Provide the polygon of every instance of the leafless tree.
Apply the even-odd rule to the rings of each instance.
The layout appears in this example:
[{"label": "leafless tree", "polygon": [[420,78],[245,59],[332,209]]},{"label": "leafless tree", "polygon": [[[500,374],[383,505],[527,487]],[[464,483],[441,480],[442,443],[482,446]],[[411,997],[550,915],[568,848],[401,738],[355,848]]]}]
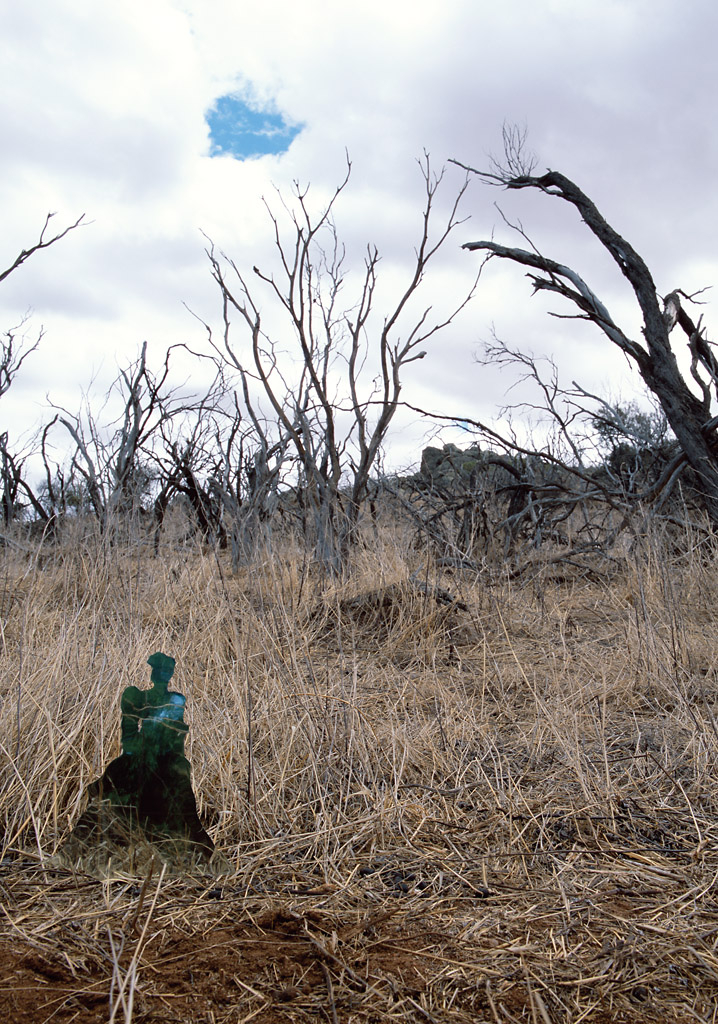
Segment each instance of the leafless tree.
[{"label": "leafless tree", "polygon": [[[8,432],[4,431],[0,436],[0,486],[2,490],[2,519],[6,526],[15,517],[20,507],[19,496],[23,495],[31,507],[42,521],[49,522],[50,515],[25,477],[24,467],[27,455],[11,452]],[[29,319],[27,314],[17,326],[6,330],[0,337],[0,397],[7,393],[28,356],[37,350],[44,334],[42,326],[34,339],[30,339],[26,329]],[[55,244],[81,225],[84,220],[84,213],[73,223],[54,234],[49,230],[54,213],[48,213],[37,242],[27,249],[23,249],[8,267],[0,273],[0,282],[4,281],[36,253]]]},{"label": "leafless tree", "polygon": [[[570,302],[577,311],[569,316],[592,323],[636,366],[649,391],[656,396],[679,443],[683,459],[693,470],[702,490],[704,504],[714,524],[718,524],[718,464],[715,433],[718,419],[712,415],[713,396],[718,390],[718,364],[700,318],[695,322],[685,308],[685,301],[692,299],[678,288],[661,298],[646,263],[631,245],[606,220],[591,199],[571,180],[555,170],[536,177],[532,172],[534,159],[524,156],[525,137],[513,135],[514,144],[502,166],[495,162],[491,171],[483,171],[452,161],[484,182],[513,190],[532,189],[572,205],[600,244],[608,252],[632,288],[643,322],[643,341],[632,339],[614,320],[605,305],[574,269],[543,255],[535,249],[514,248],[488,240],[465,242],[464,249],[486,253],[485,262],[498,257],[528,268],[533,290],[554,292]],[[691,358],[691,374],[697,395],[679,370],[670,334],[677,327],[685,334]]]},{"label": "leafless tree", "polygon": [[[254,266],[255,284],[237,264],[211,245],[206,252],[223,300],[223,338],[210,340],[216,354],[238,373],[250,416],[257,422],[260,403],[267,403],[276,422],[275,445],[290,445],[296,463],[300,496],[307,514],[317,558],[329,571],[338,572],[346,568],[374,467],[400,401],[403,369],[426,354],[422,347],[454,320],[471,296],[473,289],[445,318],[431,319],[431,306],[417,314],[410,311],[429,264],[459,222],[458,209],[468,183],[461,185],[440,228],[433,230],[435,200],[444,174],[433,174],[427,155],[419,162],[426,192],[421,229],[412,270],[404,289],[379,322],[374,308],[380,258],[376,246],[368,246],[358,287],[348,305],[342,292],[349,276],[345,251],[337,236],[333,218],[334,208],[348,182],[352,165],[328,203],[315,215],[310,208],[307,190],[295,185],[293,204],[283,204],[288,223],[288,232],[267,204],[280,265],[277,275]],[[263,303],[269,302],[288,326],[282,341],[266,329]],[[245,360],[242,340],[233,337],[238,324],[252,354]],[[290,352],[281,346],[294,341]],[[250,399],[250,386],[259,386]]]},{"label": "leafless tree", "polygon": [[[24,329],[29,319],[27,315],[17,326],[6,331],[0,339],[0,397],[6,393],[27,357],[37,349],[43,336],[42,327],[35,341],[30,342]],[[54,214],[48,212],[37,242],[28,249],[23,249],[9,266],[0,273],[0,283],[6,279],[36,253],[55,244],[81,225],[86,215],[81,215],[75,222],[55,234],[51,234],[48,230]]]},{"label": "leafless tree", "polygon": [[0,498],[0,513],[3,523],[6,527],[15,519],[19,518],[26,507],[30,507],[40,519],[46,523],[50,518],[43,505],[26,479],[25,464],[29,452],[10,451],[7,431],[0,434],[0,484],[2,491]]},{"label": "leafless tree", "polygon": [[[59,407],[54,421],[63,426],[74,443],[67,475],[70,480],[79,482],[91,508],[104,530],[135,513],[147,510],[142,503],[149,500],[154,468],[159,464],[157,452],[167,438],[181,431],[190,436],[207,411],[219,404],[223,393],[221,383],[216,378],[202,399],[188,397],[181,386],[170,382],[170,365],[174,350],[184,346],[172,346],[166,351],[161,369],[156,373],[148,366],[146,341],[137,359],[120,372],[105,398],[104,411],[119,403],[120,413],[108,427],[101,425],[86,398],[82,411],[75,414]],[[181,478],[187,487],[195,482],[191,474],[192,446],[189,442],[184,455],[179,455],[178,442],[173,440],[177,455],[174,469],[184,469],[176,479],[169,474],[158,482],[155,508],[165,509]],[[50,468],[47,455],[48,426],[43,433],[42,451],[45,458],[48,493],[55,496],[63,479],[62,467]]]},{"label": "leafless tree", "polygon": [[198,400],[190,415],[164,417],[159,426],[151,454],[160,485],[154,500],[154,514],[156,523],[155,550],[159,541],[159,532],[169,505],[177,496],[181,496],[194,519],[201,535],[209,543],[224,549],[228,544],[227,513],[230,519],[234,510],[226,489],[232,486],[231,472],[223,477],[225,462],[232,461],[239,425],[230,421],[216,390],[210,389],[209,393]]},{"label": "leafless tree", "polygon": [[[497,558],[503,569],[519,574],[536,566],[536,552],[547,545],[552,552],[542,554],[541,561],[582,562],[584,567],[609,557],[616,540],[626,530],[633,538],[641,536],[649,522],[660,516],[663,522],[676,522],[676,501],[670,499],[685,461],[667,427],[667,421],[654,397],[654,407],[611,403],[573,383],[568,389],[561,384],[558,367],[551,358],[538,358],[495,339],[485,347],[480,363],[510,366],[533,385],[534,396],[498,411],[506,425],[500,430],[466,416],[458,421],[473,443],[463,450],[454,445],[425,449],[420,473],[406,481],[402,493],[397,495],[435,551],[439,559],[452,565],[487,565]],[[414,409],[433,420],[458,422],[455,417]],[[690,487],[682,496],[690,499]]]}]

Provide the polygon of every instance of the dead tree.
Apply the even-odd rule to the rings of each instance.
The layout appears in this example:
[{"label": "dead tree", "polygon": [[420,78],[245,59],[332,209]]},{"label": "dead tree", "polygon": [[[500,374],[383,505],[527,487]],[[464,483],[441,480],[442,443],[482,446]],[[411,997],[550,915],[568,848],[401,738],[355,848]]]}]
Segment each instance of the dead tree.
[{"label": "dead tree", "polygon": [[[630,338],[613,319],[605,305],[582,278],[572,268],[532,250],[511,247],[488,240],[468,242],[462,248],[485,253],[487,262],[497,257],[527,267],[534,291],[551,291],[568,300],[577,311],[571,316],[594,323],[616,347],[634,363],[647,387],[657,398],[678,441],[684,461],[691,467],[700,483],[704,505],[713,523],[718,525],[718,462],[715,433],[718,422],[712,416],[712,396],[718,389],[718,365],[700,319],[695,323],[683,306],[682,299],[690,299],[678,288],[661,299],[646,263],[636,251],[606,220],[589,197],[571,180],[559,172],[551,171],[539,176],[532,175],[533,161],[527,163],[522,154],[523,137],[510,130],[503,133],[507,155],[503,165],[495,163],[492,171],[481,171],[453,161],[485,182],[515,190],[534,189],[548,196],[562,200],[575,208],[588,228],[612,258],[632,288],[643,320],[643,342]],[[671,333],[677,325],[685,334],[691,357],[691,374],[700,394],[696,395],[680,371],[671,342]]]},{"label": "dead tree", "polygon": [[[167,424],[175,421],[182,424],[199,417],[201,412],[221,400],[221,384],[216,380],[201,400],[185,397],[180,386],[170,384],[170,366],[173,350],[181,346],[170,346],[158,373],[153,372],[147,364],[147,346],[144,342],[137,360],[119,372],[106,397],[106,406],[119,405],[119,414],[108,428],[99,424],[88,400],[78,414],[59,408],[54,421],[62,425],[75,443],[66,475],[80,486],[103,531],[132,519],[132,515],[146,510],[142,500],[149,500],[155,449],[161,442],[162,431],[168,431]],[[48,492],[57,495],[57,483],[64,474],[58,466],[52,473],[47,456],[47,431],[44,431],[42,448],[45,461]],[[159,481],[158,490],[166,492],[165,482]],[[180,458],[178,464],[188,469],[188,463]]]},{"label": "dead tree", "polygon": [[[42,505],[25,479],[24,474],[24,464],[26,456],[11,452],[8,447],[8,432],[3,432],[0,436],[0,515],[3,525],[7,526],[20,515],[28,503],[44,521],[50,519]],[[23,501],[22,498],[28,498],[28,502]]]},{"label": "dead tree", "polygon": [[[24,465],[27,453],[22,455],[10,451],[8,431],[3,431],[0,437],[0,480],[2,519],[6,526],[15,516],[20,508],[19,495],[25,495],[29,505],[44,523],[50,522],[50,514],[38,497],[24,475]],[[37,350],[44,334],[41,326],[35,339],[29,339],[25,328],[29,319],[26,315],[16,327],[4,332],[0,337],[0,398],[8,391],[28,356]],[[54,214],[48,212],[37,242],[27,249],[23,249],[8,267],[0,272],[0,282],[5,280],[37,252],[52,246],[81,225],[84,219],[84,213],[72,224],[54,234],[49,231]]]},{"label": "dead tree", "polygon": [[228,533],[225,521],[226,501],[216,483],[222,462],[223,450],[223,437],[216,421],[221,415],[214,403],[206,403],[205,408],[197,410],[195,415],[174,421],[168,418],[159,425],[157,443],[153,446],[152,457],[161,485],[155,497],[153,509],[155,521],[155,553],[158,551],[160,533],[167,510],[176,497],[181,496],[203,539],[210,544],[226,549],[228,541]]},{"label": "dead tree", "polygon": [[[276,274],[254,267],[255,285],[236,263],[210,246],[207,252],[213,275],[222,293],[224,331],[221,343],[210,337],[215,353],[240,374],[244,388],[251,378],[260,388],[252,403],[267,402],[277,423],[278,437],[288,438],[297,467],[298,484],[318,561],[333,573],[346,567],[370,483],[371,474],[400,401],[403,369],[426,354],[422,346],[453,321],[474,290],[443,319],[431,320],[430,307],[418,314],[409,312],[429,264],[460,220],[457,213],[467,182],[460,188],[441,227],[433,233],[434,205],[443,174],[433,175],[427,156],[420,165],[426,191],[422,226],[409,279],[395,304],[380,319],[374,309],[380,257],[376,247],[368,246],[357,291],[348,305],[341,291],[348,281],[344,247],[340,244],[333,222],[333,210],[348,181],[351,167],[325,207],[317,215],[311,212],[306,190],[295,187],[294,206],[284,205],[290,227],[286,235],[276,215],[267,206],[280,265]],[[287,353],[266,330],[263,303],[269,302],[288,325],[282,346],[294,345]],[[246,363],[234,334],[233,318],[244,330],[252,357]]]},{"label": "dead tree", "polygon": [[[36,339],[30,343],[24,330],[29,319],[26,315],[17,326],[5,332],[0,339],[0,397],[7,392],[25,360],[30,354],[37,350],[44,333],[42,326]],[[0,282],[5,280],[37,252],[50,247],[67,236],[72,231],[78,228],[83,222],[85,215],[81,215],[74,223],[53,235],[48,232],[54,213],[48,213],[37,242],[28,249],[22,249],[13,262],[4,270],[0,272]]]}]

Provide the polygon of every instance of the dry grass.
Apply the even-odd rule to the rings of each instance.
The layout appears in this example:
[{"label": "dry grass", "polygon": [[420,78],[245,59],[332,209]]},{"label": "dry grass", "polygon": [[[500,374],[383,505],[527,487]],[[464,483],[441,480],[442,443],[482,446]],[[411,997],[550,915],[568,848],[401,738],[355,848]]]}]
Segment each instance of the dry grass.
[{"label": "dry grass", "polygon": [[[600,582],[571,568],[559,578],[555,566],[519,584],[437,572],[389,530],[361,556],[350,584],[325,584],[290,550],[234,576],[213,553],[173,548],[155,560],[141,547],[108,550],[91,538],[34,554],[5,549],[0,582],[0,823],[3,839],[0,1004],[14,1021],[258,1021],[324,1019],[332,1021],[712,1021],[718,1019],[718,814],[716,797],[718,580],[716,550],[684,538],[681,553],[655,537]],[[119,699],[123,686],[148,682],[147,655],[161,648],[178,659],[174,685],[188,696],[188,750],[200,811],[218,848],[211,870],[160,871],[151,849],[116,849],[102,879],[57,867],[55,858],[80,812],[85,788],[119,750]],[[436,586],[452,592],[466,607],[436,602]]]}]

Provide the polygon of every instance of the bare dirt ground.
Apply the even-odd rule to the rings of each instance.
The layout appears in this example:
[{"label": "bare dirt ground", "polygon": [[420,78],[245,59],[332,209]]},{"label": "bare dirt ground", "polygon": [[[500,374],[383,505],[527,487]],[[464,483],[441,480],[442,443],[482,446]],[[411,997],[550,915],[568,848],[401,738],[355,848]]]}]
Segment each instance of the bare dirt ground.
[{"label": "bare dirt ground", "polygon": [[156,888],[121,882],[100,882],[20,864],[4,870],[3,890],[21,934],[4,934],[0,949],[0,1015],[19,1024],[125,1021],[152,1022],[288,1021],[293,1020],[555,1021],[578,1018],[571,1011],[580,1002],[591,1021],[709,1020],[718,995],[714,938],[718,916],[708,908],[691,924],[691,943],[671,920],[675,913],[666,897],[680,877],[688,884],[689,865],[616,852],[611,856],[583,858],[584,898],[569,898],[554,875],[553,900],[545,889],[484,888],[473,882],[468,864],[461,882],[450,872],[442,880],[427,877],[425,857],[380,863],[354,871],[343,887],[294,885],[273,896],[249,896],[229,879],[167,881],[152,906]]}]

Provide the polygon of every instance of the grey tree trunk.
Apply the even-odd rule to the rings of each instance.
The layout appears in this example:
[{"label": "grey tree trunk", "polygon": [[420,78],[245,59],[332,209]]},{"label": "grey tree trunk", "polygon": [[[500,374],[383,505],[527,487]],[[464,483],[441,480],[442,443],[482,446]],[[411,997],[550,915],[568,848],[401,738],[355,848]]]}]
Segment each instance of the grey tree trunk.
[{"label": "grey tree trunk", "polygon": [[[578,318],[591,320],[635,363],[646,385],[657,397],[687,461],[700,482],[705,507],[712,521],[718,526],[718,440],[711,419],[711,391],[718,383],[717,364],[700,324],[695,325],[681,307],[679,290],[661,300],[647,265],[630,244],[611,227],[591,200],[569,179],[555,170],[538,177],[526,173],[515,176],[476,171],[466,167],[487,181],[513,189],[533,188],[566,201],[578,210],[584,222],[612,257],[631,285],[643,317],[643,343],[632,340],[615,323],[604,305],[575,271],[534,251],[512,248],[489,241],[468,242],[462,248],[485,251],[488,259],[498,256],[539,271],[529,275],[535,291],[545,290],[556,292],[573,302],[579,311]],[[677,324],[686,333],[692,358],[691,374],[703,395],[697,397],[680,371],[671,345],[670,334]]]}]

